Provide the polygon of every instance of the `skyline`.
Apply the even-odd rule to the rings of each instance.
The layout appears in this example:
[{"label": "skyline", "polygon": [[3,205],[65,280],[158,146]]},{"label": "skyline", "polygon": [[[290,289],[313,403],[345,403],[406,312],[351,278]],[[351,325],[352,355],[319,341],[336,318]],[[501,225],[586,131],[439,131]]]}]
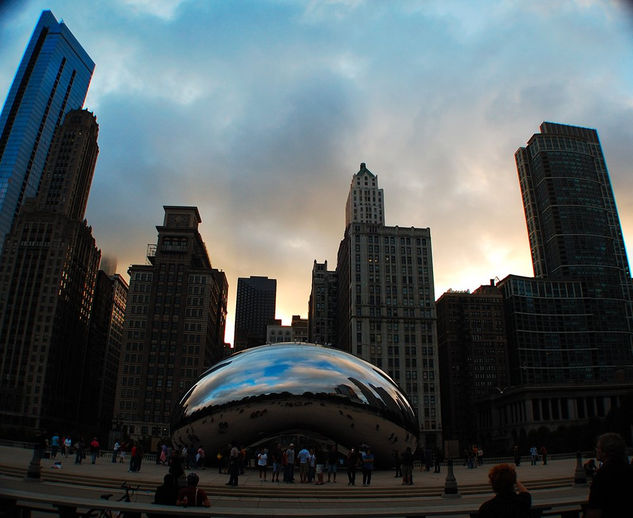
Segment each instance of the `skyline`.
[{"label": "skyline", "polygon": [[554,7],[545,2],[518,4],[403,2],[389,5],[368,1],[297,2],[273,1],[241,3],[242,9],[222,3],[122,1],[97,3],[86,13],[67,1],[11,3],[0,12],[0,99],[4,100],[41,10],[48,9],[67,25],[97,65],[84,107],[94,112],[100,127],[100,151],[86,216],[104,256],[116,256],[119,271],[126,277],[129,265],[145,263],[146,243],[155,243],[164,205],[197,205],[202,218],[200,229],[215,268],[225,270],[230,286],[226,340],[232,342],[238,277],[263,276],[277,279],[277,317],[289,324],[292,313],[306,317],[313,261],[336,265],[336,251],[343,236],[345,204],[351,179],[363,161],[385,191],[385,224],[431,228],[436,300],[446,289],[469,290],[510,274],[533,275],[514,156],[544,120],[590,127],[599,131],[627,245],[633,237],[633,179],[631,175],[633,124],[633,26],[631,12],[624,2],[566,1]]}]

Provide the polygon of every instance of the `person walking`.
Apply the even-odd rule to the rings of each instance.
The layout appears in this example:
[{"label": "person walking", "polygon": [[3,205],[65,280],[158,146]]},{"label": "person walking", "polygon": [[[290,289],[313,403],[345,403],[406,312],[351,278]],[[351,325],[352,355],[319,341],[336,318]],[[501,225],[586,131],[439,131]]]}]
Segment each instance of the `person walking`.
[{"label": "person walking", "polygon": [[413,454],[411,448],[407,446],[401,457],[402,467],[402,485],[412,485],[413,483],[412,479],[413,467]]}]

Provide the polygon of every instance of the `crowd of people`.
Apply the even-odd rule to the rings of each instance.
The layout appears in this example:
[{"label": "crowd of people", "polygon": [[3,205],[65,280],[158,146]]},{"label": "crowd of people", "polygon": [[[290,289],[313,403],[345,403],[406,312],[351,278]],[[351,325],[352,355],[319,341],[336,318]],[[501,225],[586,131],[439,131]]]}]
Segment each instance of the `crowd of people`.
[{"label": "crowd of people", "polygon": [[[361,472],[363,486],[370,486],[375,465],[374,455],[369,445],[363,444],[350,448],[343,454],[334,443],[324,447],[316,443],[297,446],[292,442],[285,446],[280,443],[255,450],[251,457],[261,481],[310,484],[336,483],[338,471],[346,471],[348,486],[355,486],[357,471]],[[618,434],[608,433],[599,437],[596,447],[596,457],[585,462],[584,469],[591,486],[585,516],[607,518],[614,515],[626,505],[633,485],[633,463],[629,463],[624,440]],[[174,450],[165,442],[160,447],[155,460],[169,468],[162,485],[157,488],[154,502],[160,505],[209,506],[210,502],[204,490],[198,487],[199,477],[194,471],[186,475],[186,470],[205,469],[209,460],[203,447],[192,445]],[[479,517],[529,516],[532,496],[518,479],[515,467],[520,465],[521,457],[516,446],[513,448],[514,466],[506,463],[493,466],[489,473],[489,481],[496,496],[480,506]],[[49,449],[51,459],[57,463],[57,458],[75,458],[75,463],[80,464],[89,454],[92,465],[96,463],[102,449],[97,436],[88,441],[81,437],[74,439],[69,435],[55,434],[43,441],[42,446]],[[227,485],[236,486],[248,463],[249,450],[234,442],[216,453],[219,472],[229,474]],[[143,456],[142,445],[131,441],[115,441],[111,459],[111,463],[125,463],[129,453],[129,472],[140,472]],[[408,446],[403,452],[393,450],[394,476],[402,479],[402,485],[413,485],[414,452]],[[440,451],[426,449],[419,454],[420,469],[428,472],[434,464],[436,474],[443,459]],[[474,446],[465,452],[465,466],[474,467],[483,465],[483,450]],[[528,449],[531,464],[536,465],[540,459],[546,466],[548,453],[546,447]]]}]

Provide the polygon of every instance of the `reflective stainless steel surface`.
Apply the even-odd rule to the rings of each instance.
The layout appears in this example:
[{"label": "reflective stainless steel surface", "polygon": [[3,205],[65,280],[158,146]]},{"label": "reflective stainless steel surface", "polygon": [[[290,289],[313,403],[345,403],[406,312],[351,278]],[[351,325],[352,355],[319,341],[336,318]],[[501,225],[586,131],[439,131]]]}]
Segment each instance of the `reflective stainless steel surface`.
[{"label": "reflective stainless steel surface", "polygon": [[310,344],[283,343],[252,348],[236,354],[210,368],[183,397],[174,416],[172,428],[174,445],[203,445],[210,455],[233,440],[247,446],[275,436],[299,433],[323,437],[347,447],[366,443],[372,447],[378,461],[388,461],[394,448],[401,452],[407,445],[416,450],[418,421],[410,404],[395,382],[381,370],[365,361],[339,350]]}]

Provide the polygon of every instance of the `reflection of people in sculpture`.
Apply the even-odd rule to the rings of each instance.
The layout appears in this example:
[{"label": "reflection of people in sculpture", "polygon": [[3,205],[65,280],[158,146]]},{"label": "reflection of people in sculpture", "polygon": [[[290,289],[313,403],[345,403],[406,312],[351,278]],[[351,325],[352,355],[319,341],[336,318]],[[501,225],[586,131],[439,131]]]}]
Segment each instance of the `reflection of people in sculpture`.
[{"label": "reflection of people in sculpture", "polygon": [[518,481],[514,467],[508,464],[499,464],[491,469],[489,473],[489,479],[496,496],[482,504],[479,509],[479,518],[493,518],[501,516],[511,516],[517,518],[528,518],[531,506],[531,496],[525,487]]}]

